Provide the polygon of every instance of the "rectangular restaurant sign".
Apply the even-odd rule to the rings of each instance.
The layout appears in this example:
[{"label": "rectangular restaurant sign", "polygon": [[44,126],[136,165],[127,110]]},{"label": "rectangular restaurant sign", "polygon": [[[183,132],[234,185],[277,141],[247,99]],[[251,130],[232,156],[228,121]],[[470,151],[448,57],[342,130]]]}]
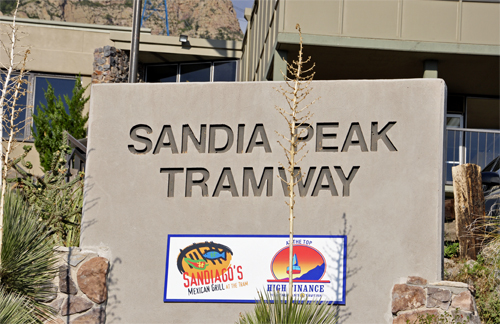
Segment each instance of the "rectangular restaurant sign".
[{"label": "rectangular restaurant sign", "polygon": [[[168,239],[164,302],[231,302],[252,303],[259,298],[256,291],[272,293],[279,290],[284,296],[287,292],[290,272],[289,265],[289,237],[284,235],[169,235]],[[345,304],[346,254],[346,236],[301,236],[294,236],[292,275],[294,279],[294,297],[311,300],[320,300],[335,304]]]}]

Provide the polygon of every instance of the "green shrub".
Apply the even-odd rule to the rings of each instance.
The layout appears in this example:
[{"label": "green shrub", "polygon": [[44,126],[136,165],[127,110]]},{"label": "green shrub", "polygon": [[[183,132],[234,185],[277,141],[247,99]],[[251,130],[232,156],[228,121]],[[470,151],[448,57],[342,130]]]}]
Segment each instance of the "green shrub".
[{"label": "green shrub", "polygon": [[[54,245],[51,235],[44,223],[39,221],[39,216],[24,201],[19,195],[9,192],[6,196],[4,211],[4,232],[2,243],[0,273],[1,294],[0,299],[6,298],[10,300],[1,302],[0,314],[10,319],[15,318],[14,314],[9,315],[13,309],[23,309],[32,313],[32,319],[25,322],[41,323],[53,313],[52,308],[42,303],[54,293],[51,282],[55,275],[57,270],[56,264],[57,260],[53,249]],[[26,323],[23,321],[17,322],[13,320],[6,321],[0,320],[0,323]]]},{"label": "green shrub", "polygon": [[405,322],[408,324],[462,324],[469,323],[469,317],[462,316],[457,308],[456,310],[449,314],[446,310],[443,314],[437,315],[430,314],[422,315],[418,315],[416,321],[412,322],[408,320]]},{"label": "green shrub", "polygon": [[483,248],[483,254],[478,255],[476,262],[468,263],[463,260],[459,261],[459,265],[460,269],[457,275],[447,278],[450,280],[463,282],[474,286],[476,290],[475,297],[478,313],[483,323],[500,323],[500,275],[499,271],[500,267],[500,260],[499,253],[500,241],[494,241],[488,245],[489,253],[485,253]]},{"label": "green shrub", "polygon": [[87,0],[83,0],[76,2],[76,4],[84,6],[93,7],[104,7],[105,5],[101,3],[93,1]]},{"label": "green shrub", "polygon": [[86,129],[85,125],[88,119],[88,114],[84,115],[82,114],[85,104],[90,98],[83,95],[87,88],[82,86],[80,77],[78,77],[73,90],[71,99],[65,95],[64,98],[69,110],[69,115],[67,112],[64,104],[60,96],[56,98],[54,90],[48,81],[48,89],[45,92],[45,98],[47,102],[47,106],[43,105],[36,107],[36,112],[33,116],[33,120],[36,127],[36,132],[32,126],[32,131],[35,146],[39,154],[41,167],[46,171],[50,170],[53,159],[54,152],[58,150],[62,143],[62,135],[65,130],[74,137],[78,139],[86,137]]},{"label": "green shrub", "polygon": [[500,323],[500,296],[499,292],[500,286],[500,275],[497,270],[500,269],[500,264],[499,260],[491,260],[485,259],[482,255],[478,255],[477,261],[472,266],[465,264],[461,275],[466,279],[472,280],[473,283],[476,289],[476,303],[480,317],[484,323]]},{"label": "green shrub", "polygon": [[449,258],[453,258],[458,256],[459,254],[459,243],[457,242],[447,242],[449,241],[445,242],[444,251],[444,257]]},{"label": "green shrub", "polygon": [[16,1],[0,1],[0,10],[3,14],[4,15],[11,15],[16,7]]},{"label": "green shrub", "polygon": [[33,307],[29,302],[27,298],[12,292],[10,293],[6,292],[1,286],[0,289],[0,323],[25,324],[32,324],[39,323],[35,315]]}]

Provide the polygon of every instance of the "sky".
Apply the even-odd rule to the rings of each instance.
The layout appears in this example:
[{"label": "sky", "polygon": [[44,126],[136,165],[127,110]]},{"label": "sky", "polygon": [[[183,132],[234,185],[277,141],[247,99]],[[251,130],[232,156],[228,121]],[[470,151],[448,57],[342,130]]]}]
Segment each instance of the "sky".
[{"label": "sky", "polygon": [[244,12],[245,8],[249,7],[250,8],[253,6],[254,0],[232,0],[233,5],[236,12],[237,16],[242,32],[245,33],[246,30],[247,22],[244,17]]}]

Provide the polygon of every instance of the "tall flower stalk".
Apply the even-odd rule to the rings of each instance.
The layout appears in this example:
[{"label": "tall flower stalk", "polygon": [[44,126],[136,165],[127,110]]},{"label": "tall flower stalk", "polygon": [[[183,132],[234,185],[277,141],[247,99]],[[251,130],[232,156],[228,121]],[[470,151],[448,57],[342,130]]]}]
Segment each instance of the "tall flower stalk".
[{"label": "tall flower stalk", "polygon": [[308,131],[309,126],[308,122],[313,115],[308,108],[319,98],[309,103],[304,105],[303,102],[310,93],[312,89],[310,86],[315,73],[313,71],[315,64],[305,70],[304,65],[309,63],[311,58],[303,59],[303,41],[300,26],[298,23],[295,28],[298,30],[300,39],[298,59],[294,60],[290,63],[286,62],[287,69],[287,73],[282,73],[285,80],[285,86],[281,86],[276,90],[284,96],[288,105],[287,109],[276,106],[277,111],[283,116],[288,125],[288,133],[286,136],[278,132],[276,133],[283,139],[277,142],[283,148],[287,161],[286,167],[280,163],[280,166],[285,169],[288,176],[288,180],[278,176],[287,185],[289,198],[286,203],[289,207],[289,265],[288,269],[289,279],[289,290],[288,294],[291,301],[293,294],[293,263],[294,255],[293,251],[295,194],[293,190],[302,177],[301,169],[297,172],[298,165],[307,154],[309,152],[301,153],[307,144],[302,139],[304,133]]}]

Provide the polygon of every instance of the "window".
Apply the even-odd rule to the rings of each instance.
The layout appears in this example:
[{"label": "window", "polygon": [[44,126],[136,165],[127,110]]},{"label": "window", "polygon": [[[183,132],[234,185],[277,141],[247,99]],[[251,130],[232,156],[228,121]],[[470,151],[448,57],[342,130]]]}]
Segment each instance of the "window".
[{"label": "window", "polygon": [[234,62],[215,62],[214,65],[214,80],[215,82],[228,81],[236,81],[236,62],[232,61]]},{"label": "window", "polygon": [[211,63],[191,63],[189,64],[180,64],[180,82],[211,82]]},{"label": "window", "polygon": [[[469,95],[449,95],[447,99],[447,113],[456,116],[461,116],[462,120],[459,128],[481,129],[500,130],[500,99],[493,97],[484,97]],[[451,125],[447,125],[448,129]]]},{"label": "window", "polygon": [[[37,107],[41,107],[42,103],[46,108],[47,102],[44,95],[49,83],[50,83],[54,90],[54,94],[57,99],[60,96],[65,106],[67,112],[69,115],[69,108],[66,104],[64,97],[66,94],[70,99],[72,96],[72,91],[75,85],[76,79],[72,78],[59,78],[50,76],[36,75],[34,78],[34,95],[33,114],[37,114]],[[33,128],[36,133],[36,128],[33,122]]]},{"label": "window", "polygon": [[[458,131],[447,131],[447,140],[446,173],[446,178],[449,182],[452,178],[452,167],[460,164],[460,161],[463,161],[463,133]],[[450,114],[450,113],[446,115],[447,120],[446,125],[447,129],[454,128],[458,129],[463,128],[463,116],[460,114]]]},{"label": "window", "polygon": [[[36,111],[35,107],[47,104],[44,94],[48,86],[48,82],[52,85],[56,99],[59,95],[61,97],[68,113],[69,111],[64,99],[64,94],[71,98],[76,79],[74,76],[52,75],[34,73],[30,73],[25,76],[25,83],[23,83],[23,89],[28,91],[26,94],[18,99],[18,104],[25,107],[16,117],[16,123],[20,130],[16,137],[17,140],[29,140],[31,137],[31,127],[33,124],[31,117]],[[3,128],[3,135],[5,138],[7,134]],[[2,80],[6,77],[2,72]],[[3,82],[0,88],[3,86]]]},{"label": "window", "polygon": [[237,69],[237,61],[216,61],[214,62],[206,62],[186,63],[172,64],[152,65],[146,66],[146,82],[232,82],[236,81]]},{"label": "window", "polygon": [[165,65],[150,67],[147,68],[147,76],[148,82],[177,82],[178,68],[178,64],[172,64],[170,65]]}]

